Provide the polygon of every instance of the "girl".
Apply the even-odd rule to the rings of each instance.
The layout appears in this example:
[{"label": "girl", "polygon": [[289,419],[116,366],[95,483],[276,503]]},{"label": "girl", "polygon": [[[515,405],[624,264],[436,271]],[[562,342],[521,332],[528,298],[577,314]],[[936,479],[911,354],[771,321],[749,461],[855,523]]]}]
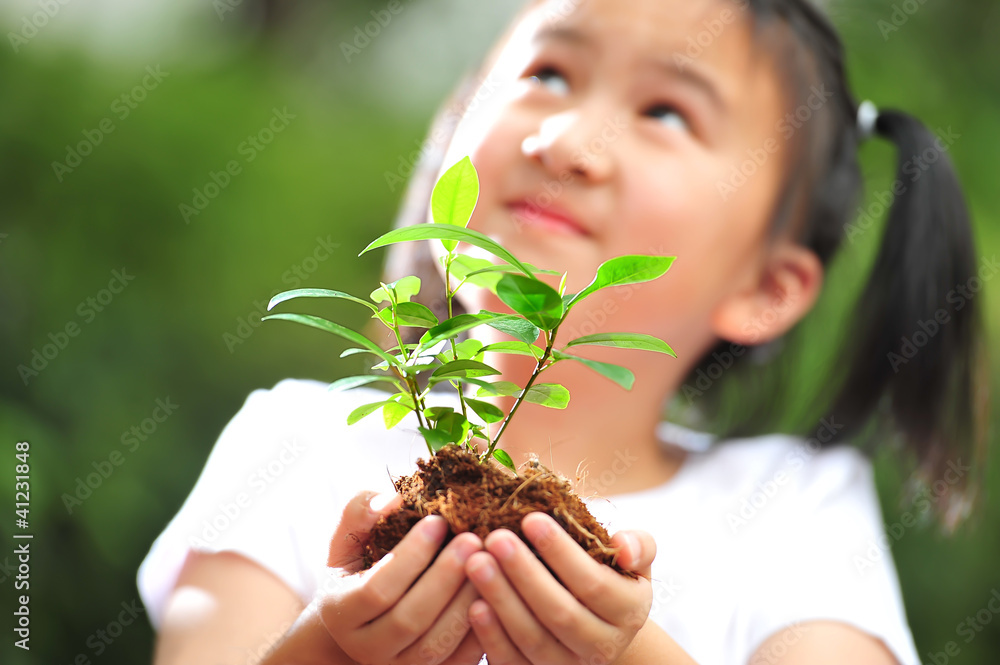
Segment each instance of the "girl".
[{"label": "girl", "polygon": [[[580,290],[602,261],[624,253],[678,256],[668,276],[648,284],[603,292],[574,310],[564,339],[599,330],[643,332],[668,340],[679,357],[597,348],[587,357],[629,365],[637,379],[628,393],[574,364],[560,363],[546,379],[569,387],[573,399],[564,411],[525,407],[505,435],[504,446],[518,462],[537,450],[554,470],[570,476],[585,468],[581,489],[639,579],[629,580],[590,560],[549,517],[537,512],[524,518],[523,531],[555,576],[509,531],[457,535],[435,556],[447,533],[441,517],[426,517],[375,569],[356,576],[359,544],[379,515],[397,506],[387,476],[410,472],[423,444],[411,430],[385,431],[375,422],[346,427],[345,414],[378,395],[365,389],[333,397],[317,382],[289,381],[253,394],[222,435],[188,501],[155,544],[138,574],[143,599],[160,634],[156,665],[211,663],[501,663],[809,663],[918,664],[890,556],[870,554],[872,543],[885,542],[869,462],[852,446],[874,421],[880,443],[899,442],[921,462],[945,516],[953,521],[965,511],[970,448],[981,439],[985,386],[973,376],[980,345],[975,298],[948,304],[977,270],[966,209],[942,142],[909,115],[856,103],[846,86],[840,43],[826,20],[806,0],[541,0],[528,3],[453,105],[443,108],[431,137],[448,139],[443,154],[429,152],[407,198],[402,223],[426,220],[429,187],[445,168],[469,154],[480,175],[481,193],[469,227],[494,236],[521,259],[569,274],[568,291]],[[848,338],[851,350],[813,427],[798,437],[746,431],[704,448],[696,431],[660,424],[664,402],[682,392],[703,408],[712,390],[691,378],[754,371],[754,348],[772,348],[814,306],[828,264],[851,227],[860,187],[857,145],[874,134],[896,143],[900,168],[884,238]],[[390,280],[434,260],[425,246],[415,257],[398,250],[390,257]],[[522,386],[532,368],[527,359],[504,355],[486,360]],[[489,292],[467,289],[461,303],[468,311],[502,308]],[[481,327],[472,334],[487,344],[501,336]],[[923,345],[905,347],[923,329]],[[370,488],[391,491],[373,501]],[[440,291],[425,278],[424,294]]]}]

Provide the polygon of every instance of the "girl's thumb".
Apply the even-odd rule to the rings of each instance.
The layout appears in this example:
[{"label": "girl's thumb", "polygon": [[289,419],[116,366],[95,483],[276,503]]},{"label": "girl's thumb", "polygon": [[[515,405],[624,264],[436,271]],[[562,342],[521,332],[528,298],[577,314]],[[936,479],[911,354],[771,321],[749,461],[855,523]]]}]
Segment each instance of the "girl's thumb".
[{"label": "girl's thumb", "polygon": [[612,539],[617,542],[622,551],[618,562],[623,568],[630,570],[648,578],[651,573],[651,565],[656,555],[656,542],[649,533],[639,530],[627,530],[616,533]]},{"label": "girl's thumb", "polygon": [[389,513],[398,508],[402,498],[397,494],[380,494],[370,491],[364,491],[353,497],[345,507],[340,521],[330,541],[328,567],[355,569],[359,566],[362,552],[362,547],[367,540],[369,533],[381,515]]}]

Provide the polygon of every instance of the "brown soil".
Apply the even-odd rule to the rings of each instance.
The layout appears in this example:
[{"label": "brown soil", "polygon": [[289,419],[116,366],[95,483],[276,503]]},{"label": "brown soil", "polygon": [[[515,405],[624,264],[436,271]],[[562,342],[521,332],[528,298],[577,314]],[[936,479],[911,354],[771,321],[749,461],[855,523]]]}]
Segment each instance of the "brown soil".
[{"label": "brown soil", "polygon": [[520,527],[523,516],[536,511],[546,512],[597,561],[609,565],[624,576],[634,579],[638,576],[617,566],[618,550],[611,547],[609,534],[594,518],[566,479],[553,473],[537,462],[528,462],[517,477],[493,464],[479,464],[475,455],[462,448],[450,445],[442,449],[429,460],[417,460],[418,472],[392,481],[404,500],[400,509],[379,519],[363,552],[363,569],[368,569],[392,549],[421,518],[431,514],[441,515],[448,522],[450,530],[444,544],[458,533],[470,531],[484,539],[492,530],[507,528],[519,536],[531,548]]}]

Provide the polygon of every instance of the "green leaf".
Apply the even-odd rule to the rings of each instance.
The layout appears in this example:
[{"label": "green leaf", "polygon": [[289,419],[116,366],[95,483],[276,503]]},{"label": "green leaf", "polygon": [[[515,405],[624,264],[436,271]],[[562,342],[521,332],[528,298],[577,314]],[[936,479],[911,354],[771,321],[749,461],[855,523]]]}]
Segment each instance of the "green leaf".
[{"label": "green leaf", "polygon": [[426,418],[430,420],[436,420],[448,413],[451,413],[455,411],[453,407],[439,406],[433,406],[425,409],[423,413]]},{"label": "green leaf", "polygon": [[[341,353],[339,357],[343,358],[355,355],[365,354],[378,355],[376,352],[370,349],[354,348],[348,348]],[[387,363],[382,363],[381,366],[385,366],[387,369]]]},{"label": "green leaf", "polygon": [[[433,221],[438,224],[445,224],[465,228],[475,208],[478,199],[480,187],[477,172],[469,157],[465,156],[447,170],[438,180],[433,189],[431,197],[431,209]],[[453,240],[443,240],[442,244],[448,252],[452,252],[458,244]]]},{"label": "green leaf", "polygon": [[570,399],[570,393],[564,386],[557,384],[535,384],[528,391],[525,397],[525,401],[547,407],[558,409],[563,409],[567,407]]},{"label": "green leaf", "polygon": [[637,255],[627,255],[613,258],[601,264],[593,281],[589,285],[570,300],[567,307],[571,307],[597,290],[615,286],[646,282],[658,278],[667,272],[676,257]]},{"label": "green leaf", "polygon": [[466,404],[486,423],[494,423],[502,421],[505,415],[502,409],[490,403],[469,398],[465,398]]},{"label": "green leaf", "polygon": [[[408,364],[402,362],[397,366],[409,376],[414,376],[420,372],[435,368],[439,366],[436,362],[432,363]],[[374,371],[384,370],[382,371],[389,370],[387,363],[383,362],[370,368]]]},{"label": "green leaf", "polygon": [[450,361],[449,362],[437,368],[432,374],[432,376],[441,377],[449,377],[457,375],[465,377],[479,377],[495,375],[500,375],[500,371],[481,362],[469,359]]},{"label": "green leaf", "polygon": [[564,305],[558,291],[541,281],[514,274],[505,274],[497,284],[497,296],[512,309],[526,318],[529,322],[542,329],[550,330],[558,325],[564,312]]},{"label": "green leaf", "polygon": [[[517,267],[507,263],[495,264],[487,259],[475,257],[463,254],[453,256],[450,266],[450,274],[462,282],[474,285],[496,293],[496,286],[503,274],[511,272],[520,272]],[[559,274],[555,271],[540,269],[529,263],[523,263],[534,274]],[[443,256],[441,260],[443,264],[447,257]]]},{"label": "green leaf", "polygon": [[266,309],[269,311],[279,303],[296,298],[308,297],[313,298],[333,298],[344,299],[359,303],[374,311],[378,308],[364,300],[343,292],[325,289],[309,288],[291,290],[280,293],[271,298]]},{"label": "green leaf", "polygon": [[532,271],[515,257],[506,249],[482,233],[466,228],[428,223],[421,223],[392,230],[381,236],[366,247],[359,255],[378,248],[401,242],[434,239],[458,240],[480,248],[512,264],[529,277],[534,277]]},{"label": "green leaf", "polygon": [[665,342],[653,336],[639,333],[601,333],[578,338],[567,343],[566,348],[582,345],[593,345],[645,350],[664,353],[676,358],[676,354]]},{"label": "green leaf", "polygon": [[495,449],[493,452],[493,457],[503,465],[516,473],[516,468],[513,461],[508,453],[500,449]]},{"label": "green leaf", "polygon": [[527,343],[520,340],[512,340],[491,344],[486,346],[481,349],[480,353],[494,352],[530,356],[536,359],[540,359],[545,350],[536,345]]},{"label": "green leaf", "polygon": [[[525,396],[525,401],[553,408],[562,409],[569,405],[570,394],[566,388],[558,384],[536,384],[531,387]],[[520,394],[523,389],[514,383],[503,381],[492,382],[488,387],[480,387],[476,397],[491,396],[515,396]]]},{"label": "green leaf", "polygon": [[394,401],[387,401],[383,408],[383,414],[385,426],[387,430],[392,429],[404,419],[406,415],[414,410],[409,405]]},{"label": "green leaf", "polygon": [[450,442],[455,443],[459,443],[465,439],[470,428],[470,424],[466,417],[459,413],[455,412],[443,415],[437,422],[435,429],[445,434]]},{"label": "green leaf", "polygon": [[386,290],[387,288],[395,292],[397,303],[409,302],[411,298],[419,293],[421,285],[421,281],[418,277],[412,276],[407,276],[376,289],[370,295],[371,300],[376,303],[387,302],[392,302],[390,295]]},{"label": "green leaf", "polygon": [[436,452],[452,442],[446,433],[435,428],[431,429],[420,426],[418,426],[418,430],[423,436],[431,448]]},{"label": "green leaf", "polygon": [[347,419],[347,425],[353,425],[391,402],[387,400],[379,402],[367,404],[357,408],[350,413]]},{"label": "green leaf", "polygon": [[481,341],[474,339],[467,339],[455,345],[455,351],[459,359],[472,359],[479,355],[483,346]]},{"label": "green leaf", "polygon": [[395,385],[398,389],[400,384],[391,377],[372,375],[359,375],[340,379],[330,384],[328,390],[332,392],[339,392],[353,389],[365,385],[377,382],[388,382]]},{"label": "green leaf", "polygon": [[437,317],[429,308],[421,304],[413,302],[402,302],[396,305],[397,322],[401,326],[431,328],[439,324]]},{"label": "green leaf", "polygon": [[483,388],[492,384],[484,380],[480,379],[455,375],[453,376],[436,377],[432,376],[428,379],[428,386],[432,386],[447,381],[452,383],[452,385],[459,384],[467,384],[476,386],[479,388]]},{"label": "green leaf", "polygon": [[[483,267],[470,272],[467,276],[472,277],[492,273],[500,273],[500,276],[505,273],[516,273],[520,272],[517,267],[507,264],[492,264],[488,267]],[[528,263],[524,263],[533,273],[547,275],[560,275],[559,271],[538,268],[532,264]]]},{"label": "green leaf", "polygon": [[440,342],[483,324],[491,324],[497,321],[506,320],[515,320],[520,318],[514,315],[482,312],[476,314],[460,314],[444,321],[429,330],[421,337],[418,349],[422,350],[432,347]]},{"label": "green leaf", "polygon": [[519,394],[523,389],[516,384],[508,381],[494,381],[496,382],[483,383],[486,385],[480,385],[477,393],[477,397],[492,396],[510,396]]},{"label": "green leaf", "polygon": [[384,351],[361,334],[340,325],[315,316],[284,313],[280,313],[263,317],[262,321],[274,319],[279,320],[286,320],[317,328],[340,336],[354,343],[362,346],[391,364],[399,366],[402,364],[398,359]]},{"label": "green leaf", "polygon": [[540,333],[540,329],[532,323],[519,316],[499,314],[498,313],[488,312],[488,313],[497,317],[496,319],[486,323],[491,327],[528,344],[532,344],[537,340]]},{"label": "green leaf", "polygon": [[554,351],[553,356],[557,361],[562,360],[572,360],[580,363],[590,368],[617,383],[627,390],[631,390],[635,379],[634,374],[626,368],[618,365],[596,361],[579,357],[574,355],[558,351]]}]

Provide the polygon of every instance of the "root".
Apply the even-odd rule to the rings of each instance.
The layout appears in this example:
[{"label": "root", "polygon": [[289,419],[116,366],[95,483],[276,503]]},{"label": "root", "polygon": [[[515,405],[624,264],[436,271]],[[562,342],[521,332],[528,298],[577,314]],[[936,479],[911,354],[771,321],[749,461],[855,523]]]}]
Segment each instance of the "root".
[{"label": "root", "polygon": [[555,512],[561,516],[580,533],[589,540],[595,543],[602,552],[617,555],[620,549],[614,548],[608,548],[598,537],[594,535],[580,524],[574,517],[564,510],[557,508]]},{"label": "root", "polygon": [[501,512],[507,508],[511,502],[522,489],[532,482],[553,475],[552,473],[544,472],[533,476],[518,486],[506,501],[501,508]]}]

